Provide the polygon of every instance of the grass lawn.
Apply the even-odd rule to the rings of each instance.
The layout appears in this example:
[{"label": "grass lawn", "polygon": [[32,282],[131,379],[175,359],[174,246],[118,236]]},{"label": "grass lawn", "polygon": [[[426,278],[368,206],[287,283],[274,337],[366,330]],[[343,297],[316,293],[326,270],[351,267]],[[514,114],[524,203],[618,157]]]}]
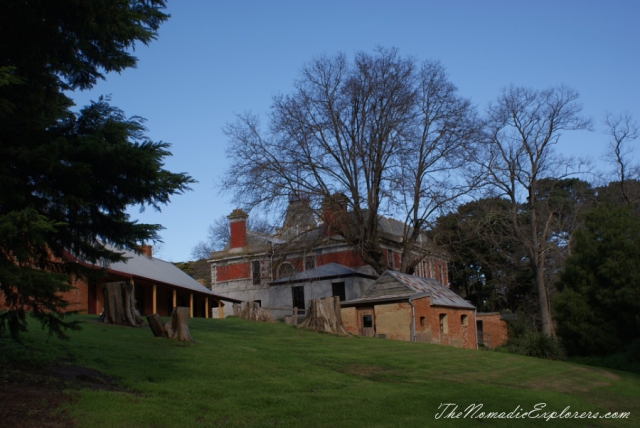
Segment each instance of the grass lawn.
[{"label": "grass lawn", "polygon": [[[197,343],[185,344],[153,337],[150,330],[105,325],[94,322],[95,317],[81,315],[83,330],[70,333],[71,341],[50,340],[34,323],[24,338],[28,351],[5,339],[0,340],[0,361],[19,360],[42,366],[55,361],[95,369],[117,380],[122,390],[79,390],[77,399],[69,404],[68,411],[79,427],[210,427],[214,426],[289,427],[372,427],[525,426],[640,427],[640,376],[630,373],[493,352],[474,351],[441,346],[359,337],[337,337],[305,331],[283,324],[265,324],[229,318],[223,320],[191,319],[190,330]],[[546,403],[543,412],[562,412],[568,405],[571,412],[630,412],[629,419],[487,419],[461,415],[459,419],[445,418],[453,408],[437,419],[441,403],[455,403],[459,413],[472,404],[482,404],[484,412],[532,411],[537,404]]]}]

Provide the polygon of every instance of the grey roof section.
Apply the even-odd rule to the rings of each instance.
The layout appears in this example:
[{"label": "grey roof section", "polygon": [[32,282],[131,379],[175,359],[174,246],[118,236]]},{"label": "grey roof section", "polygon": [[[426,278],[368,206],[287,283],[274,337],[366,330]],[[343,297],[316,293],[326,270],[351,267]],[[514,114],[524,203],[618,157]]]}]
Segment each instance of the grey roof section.
[{"label": "grey roof section", "polygon": [[239,300],[229,298],[217,295],[171,263],[155,258],[124,250],[115,250],[123,253],[124,257],[129,259],[125,262],[112,263],[105,267],[112,272],[124,274],[128,276],[135,276],[153,281],[170,285],[196,292],[213,296],[228,301],[235,301],[239,302]]},{"label": "grey roof section", "polygon": [[337,263],[329,263],[313,269],[301,272],[297,272],[292,276],[284,277],[272,282],[273,285],[297,282],[309,282],[332,278],[352,276],[361,276],[371,278],[372,276],[357,271]]},{"label": "grey roof section", "polygon": [[380,232],[387,233],[395,236],[402,237],[405,233],[410,234],[412,231],[412,227],[407,227],[405,231],[405,225],[401,222],[397,220],[390,218],[379,216],[378,221],[378,225]]},{"label": "grey roof section", "polygon": [[440,306],[476,309],[473,305],[456,294],[456,293],[432,279],[414,276],[392,271],[386,271],[380,276],[362,296],[361,298],[343,302],[345,305],[386,300],[403,300],[419,294],[431,296],[431,305]]}]

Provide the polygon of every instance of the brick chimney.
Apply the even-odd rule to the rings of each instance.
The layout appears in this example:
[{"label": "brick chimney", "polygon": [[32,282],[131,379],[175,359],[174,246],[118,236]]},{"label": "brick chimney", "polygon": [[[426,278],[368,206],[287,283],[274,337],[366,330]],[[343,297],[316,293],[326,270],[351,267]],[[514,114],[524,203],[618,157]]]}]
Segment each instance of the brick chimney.
[{"label": "brick chimney", "polygon": [[347,199],[345,195],[341,194],[334,194],[324,199],[322,206],[322,217],[324,228],[324,236],[332,236],[338,233],[345,225],[347,217]]},{"label": "brick chimney", "polygon": [[149,258],[152,258],[152,246],[150,245],[142,244],[139,248],[139,252],[143,255]]},{"label": "brick chimney", "polygon": [[228,217],[230,224],[230,248],[232,249],[245,247],[247,245],[246,222],[248,215],[243,210],[239,209],[235,209]]}]

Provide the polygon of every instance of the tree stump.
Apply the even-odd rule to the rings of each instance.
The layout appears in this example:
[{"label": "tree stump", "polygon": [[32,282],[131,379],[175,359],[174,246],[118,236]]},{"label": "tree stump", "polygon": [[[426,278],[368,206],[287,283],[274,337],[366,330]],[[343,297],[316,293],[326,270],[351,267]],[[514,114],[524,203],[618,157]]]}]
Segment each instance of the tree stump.
[{"label": "tree stump", "polygon": [[119,282],[110,282],[103,285],[104,301],[103,323],[137,327],[143,325],[143,321],[136,313],[135,307],[134,284],[121,281]]},{"label": "tree stump", "polygon": [[173,311],[169,322],[164,327],[168,338],[185,342],[195,342],[191,336],[188,327],[188,322],[190,318],[190,307],[176,307]]},{"label": "tree stump", "polygon": [[341,317],[341,312],[340,297],[334,296],[309,301],[310,305],[304,320],[300,327],[311,329],[315,331],[323,332],[342,335],[346,335],[350,334],[344,328]]},{"label": "tree stump", "polygon": [[273,322],[273,318],[271,316],[270,311],[261,307],[258,303],[251,301],[242,303],[239,312],[239,318],[246,319],[255,321],[268,322]]},{"label": "tree stump", "polygon": [[162,337],[167,338],[167,333],[162,323],[161,317],[157,314],[154,314],[147,316],[148,323],[155,337]]}]

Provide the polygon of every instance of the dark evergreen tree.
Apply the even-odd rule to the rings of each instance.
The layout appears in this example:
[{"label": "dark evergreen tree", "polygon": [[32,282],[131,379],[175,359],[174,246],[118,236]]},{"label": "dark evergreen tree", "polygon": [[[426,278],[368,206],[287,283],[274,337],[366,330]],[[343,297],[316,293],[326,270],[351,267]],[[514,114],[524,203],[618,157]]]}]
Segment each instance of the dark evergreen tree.
[{"label": "dark evergreen tree", "polygon": [[553,302],[558,326],[557,331],[569,353],[573,355],[606,355],[622,351],[634,341],[640,340],[640,236],[640,218],[630,205],[617,207],[609,204],[602,204],[586,216],[584,226],[576,232],[571,256],[567,258],[565,266],[557,286],[560,291]]},{"label": "dark evergreen tree", "polygon": [[481,311],[521,310],[527,312],[535,312],[536,298],[532,273],[529,267],[526,250],[510,233],[510,221],[508,201],[500,198],[484,198],[461,205],[456,211],[439,218],[432,234],[438,244],[448,250],[451,287],[464,298],[469,300]]},{"label": "dark evergreen tree", "polygon": [[[446,246],[450,255],[449,271],[452,285],[461,295],[470,300],[481,310],[489,311],[502,310],[521,311],[539,320],[535,279],[525,241],[513,232],[513,217],[511,201],[503,198],[484,198],[459,206],[455,212],[439,218],[433,234],[439,245]],[[582,220],[583,212],[595,203],[593,190],[588,183],[578,179],[541,179],[534,195],[534,199],[518,206],[516,215],[519,226],[531,233],[531,206],[535,205],[537,212],[539,239],[544,242],[546,257],[545,281],[549,284],[554,283],[568,253],[573,233]],[[555,292],[551,287],[549,294]]]},{"label": "dark evergreen tree", "polygon": [[73,105],[67,91],[90,88],[107,73],[135,66],[137,60],[131,53],[135,43],[148,43],[155,38],[160,24],[167,19],[164,0],[101,0],[83,1],[39,0],[9,0],[0,2],[0,289],[3,293],[5,307],[0,313],[0,330],[8,329],[15,339],[26,329],[25,313],[30,312],[52,333],[64,336],[64,328],[75,327],[61,315],[66,305],[57,293],[69,289],[72,275],[90,276],[98,273],[75,262],[119,261],[122,255],[110,248],[134,248],[142,242],[157,240],[160,225],[140,224],[131,220],[125,209],[131,205],[157,208],[169,202],[170,196],[187,190],[193,179],[184,173],[176,174],[163,169],[163,159],[170,155],[167,143],[149,141],[141,118],[126,118],[123,112],[101,99],[75,114],[70,109]]}]

